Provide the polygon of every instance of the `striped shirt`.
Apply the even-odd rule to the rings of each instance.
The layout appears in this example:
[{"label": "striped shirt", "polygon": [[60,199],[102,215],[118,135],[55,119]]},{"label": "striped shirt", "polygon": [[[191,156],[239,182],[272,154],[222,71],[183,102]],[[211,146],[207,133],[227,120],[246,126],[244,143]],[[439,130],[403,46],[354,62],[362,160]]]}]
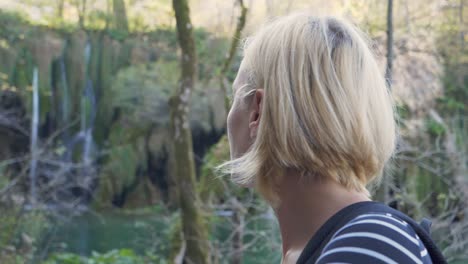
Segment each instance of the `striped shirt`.
[{"label": "striped shirt", "polygon": [[393,215],[386,213],[368,213],[355,218],[339,229],[325,247],[316,263],[318,264],[331,263],[376,263],[386,263],[401,264],[405,263],[428,264],[432,263],[429,255],[425,247],[414,230],[409,224]]}]

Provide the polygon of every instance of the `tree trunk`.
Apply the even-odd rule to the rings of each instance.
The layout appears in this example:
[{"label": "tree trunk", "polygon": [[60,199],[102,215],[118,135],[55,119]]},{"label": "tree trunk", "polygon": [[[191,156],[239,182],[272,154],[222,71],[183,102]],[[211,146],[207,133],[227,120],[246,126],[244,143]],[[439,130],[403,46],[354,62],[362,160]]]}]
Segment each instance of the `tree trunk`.
[{"label": "tree trunk", "polygon": [[114,27],[117,29],[124,31],[128,31],[128,21],[127,17],[125,4],[124,0],[113,0],[113,4],[114,22]]},{"label": "tree trunk", "polygon": [[106,8],[105,25],[105,29],[108,30],[110,26],[111,22],[112,14],[112,10],[111,5],[112,5],[111,1],[113,0],[106,0]]},{"label": "tree trunk", "polygon": [[229,99],[227,95],[227,81],[225,76],[229,68],[236,53],[240,40],[242,31],[245,26],[247,13],[248,9],[244,6],[243,0],[238,0],[241,11],[235,31],[232,40],[230,49],[222,68],[220,75],[220,84],[225,100],[225,104],[226,116],[229,112],[230,108],[230,104]]},{"label": "tree trunk", "polygon": [[[389,89],[391,92],[392,78],[393,53],[393,0],[388,0],[387,11],[387,44],[386,65],[385,78]],[[387,204],[390,202],[391,182],[391,178],[388,174],[387,170],[384,170],[383,175],[382,185],[375,191],[375,199],[376,199]]]},{"label": "tree trunk", "polygon": [[87,0],[76,0],[75,4],[77,9],[79,21],[78,22],[80,27],[84,29],[85,23],[86,8]]},{"label": "tree trunk", "polygon": [[64,4],[64,0],[57,0],[57,11],[56,15],[59,20],[62,21],[63,19]]},{"label": "tree trunk", "polygon": [[386,69],[385,76],[388,83],[389,88],[391,89],[392,79],[393,53],[393,0],[388,0],[387,15],[387,52]]},{"label": "tree trunk", "polygon": [[460,31],[460,43],[462,53],[464,51],[465,39],[465,32],[463,16],[464,8],[464,0],[460,0],[459,9],[459,13]]},{"label": "tree trunk", "polygon": [[202,264],[209,263],[208,252],[208,238],[206,228],[203,222],[201,211],[197,206],[199,203],[199,198],[195,186],[196,176],[193,154],[192,139],[188,114],[189,110],[189,102],[194,85],[194,81],[196,69],[196,53],[189,8],[186,0],[173,0],[173,6],[175,13],[178,39],[181,49],[181,79],[179,83],[178,92],[170,99],[171,117],[171,127],[173,135],[174,169],[177,186],[179,205],[181,212],[183,238],[186,246],[184,262],[189,263]]}]

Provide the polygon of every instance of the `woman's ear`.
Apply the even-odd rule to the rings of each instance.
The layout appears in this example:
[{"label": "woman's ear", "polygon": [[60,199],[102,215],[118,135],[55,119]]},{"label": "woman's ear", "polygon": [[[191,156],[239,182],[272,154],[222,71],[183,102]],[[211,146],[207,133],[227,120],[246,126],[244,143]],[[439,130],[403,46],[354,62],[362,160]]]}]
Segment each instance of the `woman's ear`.
[{"label": "woman's ear", "polygon": [[262,114],[262,108],[264,92],[264,89],[257,89],[254,94],[251,104],[249,118],[249,130],[250,138],[253,139],[257,136],[257,133],[261,116]]}]

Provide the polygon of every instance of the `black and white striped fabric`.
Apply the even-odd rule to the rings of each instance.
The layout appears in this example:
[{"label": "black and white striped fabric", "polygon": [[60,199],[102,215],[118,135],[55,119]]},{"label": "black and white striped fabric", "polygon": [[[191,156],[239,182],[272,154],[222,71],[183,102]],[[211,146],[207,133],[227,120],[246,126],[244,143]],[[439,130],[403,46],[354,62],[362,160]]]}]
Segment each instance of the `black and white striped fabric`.
[{"label": "black and white striped fabric", "polygon": [[432,262],[427,250],[422,242],[414,230],[408,223],[389,213],[368,213],[359,216],[350,221],[335,233],[330,241],[325,246],[316,263],[320,264],[329,263],[376,263],[399,264],[406,263],[427,264]]}]

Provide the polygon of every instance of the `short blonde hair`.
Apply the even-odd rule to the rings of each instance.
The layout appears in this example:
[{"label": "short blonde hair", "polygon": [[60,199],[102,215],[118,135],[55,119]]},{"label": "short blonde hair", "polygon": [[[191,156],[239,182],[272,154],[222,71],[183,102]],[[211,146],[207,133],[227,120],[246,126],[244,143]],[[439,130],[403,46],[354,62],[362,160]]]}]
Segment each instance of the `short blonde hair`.
[{"label": "short blonde hair", "polygon": [[287,169],[297,170],[305,177],[312,177],[332,179],[348,188],[366,192],[368,184],[380,178],[385,164],[391,157],[394,150],[396,138],[396,128],[393,103],[384,78],[370,49],[366,37],[354,26],[345,20],[333,17],[317,17],[306,14],[295,14],[277,19],[265,26],[246,42],[243,64],[250,76],[248,85],[244,86],[243,94],[249,97],[254,89],[264,88],[262,112],[257,136],[249,150],[243,155],[222,165],[232,176],[234,181],[243,184],[255,181],[257,188],[264,197],[271,202],[276,201],[275,185]]}]

